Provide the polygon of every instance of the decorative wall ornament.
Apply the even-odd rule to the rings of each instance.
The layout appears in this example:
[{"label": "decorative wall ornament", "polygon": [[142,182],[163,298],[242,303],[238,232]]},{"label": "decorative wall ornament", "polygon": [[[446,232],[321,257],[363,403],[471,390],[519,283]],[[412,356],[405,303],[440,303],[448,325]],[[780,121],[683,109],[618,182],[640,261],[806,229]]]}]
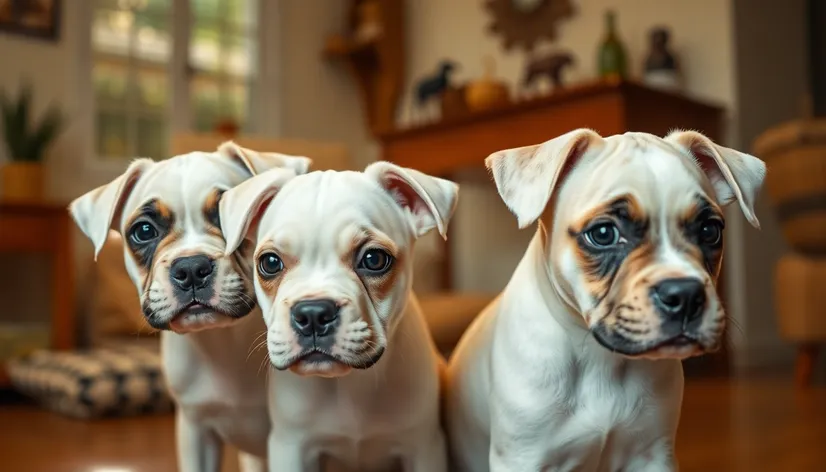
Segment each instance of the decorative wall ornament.
[{"label": "decorative wall ornament", "polygon": [[571,0],[486,0],[485,7],[492,16],[492,21],[487,28],[491,33],[501,36],[506,50],[510,50],[515,47],[528,51],[532,50],[536,43],[544,39],[551,41],[557,39],[557,28],[560,22],[573,16],[575,12]]}]

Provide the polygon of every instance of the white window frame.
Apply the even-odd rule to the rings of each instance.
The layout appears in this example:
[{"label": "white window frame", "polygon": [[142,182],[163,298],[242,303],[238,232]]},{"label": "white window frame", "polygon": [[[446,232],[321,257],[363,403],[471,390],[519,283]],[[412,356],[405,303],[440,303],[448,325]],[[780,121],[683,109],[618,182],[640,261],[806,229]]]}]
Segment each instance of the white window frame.
[{"label": "white window frame", "polygon": [[[132,159],[138,157],[151,157],[157,160],[170,156],[136,156],[124,159],[108,158],[97,154],[95,119],[97,111],[92,73],[94,61],[91,27],[94,13],[94,1],[77,2],[75,13],[77,37],[76,52],[77,102],[79,108],[74,125],[79,129],[83,138],[78,147],[87,151],[83,153],[84,168],[91,173],[115,175],[123,171]],[[253,133],[257,135],[278,136],[281,130],[280,108],[267,105],[279,102],[281,88],[281,50],[279,30],[281,13],[278,1],[258,0],[258,18],[266,18],[267,22],[259,21],[255,28],[257,45],[255,58],[256,80],[255,100],[250,100],[250,121],[254,126]],[[169,131],[166,136],[169,142],[175,132],[190,132],[194,129],[190,113],[189,92],[189,81],[187,71],[190,34],[190,0],[172,0],[171,25],[172,50],[168,68],[170,87],[168,115]]]}]

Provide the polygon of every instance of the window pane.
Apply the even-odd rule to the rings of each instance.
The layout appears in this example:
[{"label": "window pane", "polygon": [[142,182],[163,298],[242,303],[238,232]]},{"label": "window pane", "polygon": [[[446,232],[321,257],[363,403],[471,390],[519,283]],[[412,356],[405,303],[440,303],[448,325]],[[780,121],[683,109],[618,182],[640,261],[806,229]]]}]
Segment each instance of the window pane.
[{"label": "window pane", "polygon": [[225,47],[226,59],[223,65],[223,71],[229,75],[237,77],[248,77],[254,73],[251,67],[256,62],[253,60],[256,56],[255,49],[255,43],[249,37],[241,35],[233,35],[225,37],[224,43]]},{"label": "window pane", "polygon": [[246,84],[231,84],[226,91],[226,112],[223,116],[233,118],[240,128],[244,128],[249,118],[248,103],[248,88]]},{"label": "window pane", "polygon": [[135,17],[135,56],[148,61],[165,62],[169,60],[171,53],[171,41],[168,25],[169,17],[163,12],[158,13],[152,12],[139,12]]},{"label": "window pane", "polygon": [[97,131],[97,147],[98,155],[103,157],[118,158],[122,158],[127,157],[127,122],[125,114],[102,112],[97,113],[96,125]]},{"label": "window pane", "polygon": [[220,88],[218,82],[214,80],[203,78],[197,78],[192,82],[191,95],[192,115],[194,119],[193,125],[196,130],[201,131],[212,131],[217,120],[220,107]]},{"label": "window pane", "polygon": [[234,26],[246,29],[254,28],[257,23],[258,2],[254,0],[225,0],[226,4],[228,18]]},{"label": "window pane", "polygon": [[163,110],[167,107],[168,101],[168,87],[167,74],[162,70],[143,69],[137,74],[138,94],[138,99],[141,109]]},{"label": "window pane", "polygon": [[93,70],[94,86],[96,101],[98,108],[114,109],[125,108],[126,104],[127,82],[127,69],[125,65],[120,65],[113,61],[109,62],[100,61],[96,61],[93,66]]},{"label": "window pane", "polygon": [[191,0],[190,7],[193,14],[196,20],[215,20],[222,16],[221,9],[223,1],[221,0]]},{"label": "window pane", "polygon": [[165,150],[167,146],[166,137],[167,124],[162,115],[156,116],[145,116],[138,119],[137,130],[137,152],[138,156],[159,159],[165,158]]},{"label": "window pane", "polygon": [[125,56],[129,54],[130,34],[135,19],[132,12],[119,10],[96,10],[93,17],[92,34],[93,49],[100,52]]},{"label": "window pane", "polygon": [[190,59],[190,63],[196,70],[212,72],[219,70],[221,62],[221,32],[217,23],[211,22],[197,22],[192,25],[191,32],[190,51],[189,55]]}]

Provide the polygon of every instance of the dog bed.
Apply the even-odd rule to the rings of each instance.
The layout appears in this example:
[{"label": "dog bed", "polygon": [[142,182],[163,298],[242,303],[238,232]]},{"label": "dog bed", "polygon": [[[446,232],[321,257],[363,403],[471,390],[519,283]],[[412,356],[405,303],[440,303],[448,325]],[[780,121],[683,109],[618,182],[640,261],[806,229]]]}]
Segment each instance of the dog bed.
[{"label": "dog bed", "polygon": [[141,348],[126,347],[122,348],[102,348],[85,351],[64,352],[38,351],[27,356],[11,360],[7,364],[9,376],[13,386],[21,393],[33,399],[47,409],[72,417],[85,419],[154,413],[169,412],[173,407],[162,373],[160,355],[156,352]]}]

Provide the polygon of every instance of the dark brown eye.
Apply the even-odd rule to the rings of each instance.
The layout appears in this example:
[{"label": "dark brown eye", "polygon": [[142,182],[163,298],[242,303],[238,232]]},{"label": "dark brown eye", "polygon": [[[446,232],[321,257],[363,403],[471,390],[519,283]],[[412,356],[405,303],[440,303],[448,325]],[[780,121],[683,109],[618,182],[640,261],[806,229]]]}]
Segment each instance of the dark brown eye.
[{"label": "dark brown eye", "polygon": [[284,269],[284,264],[280,257],[274,253],[266,253],[259,257],[258,270],[262,277],[269,278],[274,277]]},{"label": "dark brown eye", "polygon": [[721,242],[723,230],[723,224],[717,220],[709,219],[704,222],[700,228],[698,237],[700,244],[708,246],[716,246]]},{"label": "dark brown eye", "polygon": [[596,248],[603,249],[611,247],[619,243],[620,239],[620,232],[616,225],[609,222],[600,223],[589,228],[584,234],[585,239],[587,243]]},{"label": "dark brown eye", "polygon": [[140,245],[148,243],[157,238],[159,234],[158,231],[152,223],[144,221],[136,223],[129,231],[129,238],[136,244]]},{"label": "dark brown eye", "polygon": [[387,272],[387,271],[391,266],[393,261],[393,257],[385,251],[380,249],[368,249],[363,255],[358,264],[358,268],[369,275],[380,275]]}]

